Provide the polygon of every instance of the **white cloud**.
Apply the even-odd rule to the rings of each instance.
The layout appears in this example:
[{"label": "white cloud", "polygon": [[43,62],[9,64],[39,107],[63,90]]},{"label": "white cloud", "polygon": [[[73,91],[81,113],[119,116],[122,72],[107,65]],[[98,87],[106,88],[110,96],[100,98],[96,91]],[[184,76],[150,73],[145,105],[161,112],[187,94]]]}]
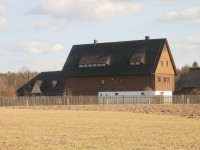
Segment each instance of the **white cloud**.
[{"label": "white cloud", "polygon": [[4,49],[2,48],[0,48],[0,53],[1,55],[4,51]]},{"label": "white cloud", "polygon": [[10,27],[11,23],[4,17],[0,17],[0,31],[2,32],[6,32],[10,30]]},{"label": "white cloud", "polygon": [[6,18],[2,17],[1,19],[0,17],[0,26],[4,26],[7,25],[8,22]]},{"label": "white cloud", "polygon": [[55,44],[51,45],[47,43],[40,42],[34,41],[24,41],[26,42],[21,42],[14,44],[13,45],[9,47],[9,49],[20,52],[25,52],[33,54],[37,54],[49,52],[56,52],[60,51],[64,49],[64,46],[60,44]]},{"label": "white cloud", "polygon": [[6,12],[6,8],[4,6],[0,5],[0,14],[1,14]]},{"label": "white cloud", "polygon": [[164,22],[172,22],[184,20],[200,20],[200,7],[192,7],[184,10],[171,12],[169,12],[167,13],[162,16],[161,15],[158,19],[157,17],[157,21]]},{"label": "white cloud", "polygon": [[10,60],[10,64],[14,65],[14,68],[19,68],[17,69],[24,67],[22,66],[27,66],[25,67],[31,70],[34,70],[38,72],[50,71],[54,71],[61,70],[65,62],[66,58],[55,59],[51,57],[37,57],[31,56],[33,57],[26,58],[20,59],[22,58],[17,58],[13,56]]},{"label": "white cloud", "polygon": [[139,3],[135,3],[130,1],[102,0],[101,1],[97,0],[61,0],[57,1],[53,0],[40,0],[40,5],[32,12],[36,13],[49,15],[56,18],[63,18],[67,20],[97,20],[101,19],[102,20],[116,18],[121,16],[125,16],[132,15],[140,11],[141,10],[141,6]]},{"label": "white cloud", "polygon": [[200,49],[200,36],[188,36],[185,38],[185,42],[186,41],[190,44],[199,45],[199,51]]},{"label": "white cloud", "polygon": [[181,55],[194,55],[198,54],[199,57],[200,53],[200,36],[188,36],[178,41],[175,41],[174,44],[175,48],[179,51]]},{"label": "white cloud", "polygon": [[170,43],[170,46],[173,52],[174,57],[175,61],[175,62],[179,62],[177,64],[178,68],[186,64],[191,64],[195,61],[199,61],[200,51],[200,36],[187,36],[182,39],[178,40],[176,40]]},{"label": "white cloud", "polygon": [[43,30],[58,31],[62,29],[62,28],[59,24],[50,22],[42,22],[35,24],[34,28],[37,30]]},{"label": "white cloud", "polygon": [[16,0],[0,0],[0,3],[4,3],[13,2]]}]

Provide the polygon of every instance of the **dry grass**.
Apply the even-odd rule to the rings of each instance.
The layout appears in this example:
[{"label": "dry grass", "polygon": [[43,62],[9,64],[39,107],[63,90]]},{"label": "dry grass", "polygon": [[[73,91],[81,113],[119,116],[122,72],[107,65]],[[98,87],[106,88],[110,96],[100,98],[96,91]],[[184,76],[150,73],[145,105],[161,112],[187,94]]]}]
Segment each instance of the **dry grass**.
[{"label": "dry grass", "polygon": [[25,150],[38,149],[42,150],[57,149],[61,150],[72,149],[117,149],[192,149],[200,149],[200,120],[197,118],[191,118],[163,115],[142,114],[129,112],[118,112],[96,111],[81,111],[59,110],[44,110],[22,109],[0,108],[0,150],[14,149]]}]

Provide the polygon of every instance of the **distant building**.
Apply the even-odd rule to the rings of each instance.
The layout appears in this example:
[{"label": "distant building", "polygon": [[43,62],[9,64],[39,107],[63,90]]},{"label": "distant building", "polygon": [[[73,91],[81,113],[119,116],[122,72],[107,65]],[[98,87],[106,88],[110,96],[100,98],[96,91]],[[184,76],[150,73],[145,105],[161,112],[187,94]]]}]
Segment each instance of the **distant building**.
[{"label": "distant building", "polygon": [[181,89],[174,94],[183,95],[200,95],[200,68],[190,68],[190,69],[185,80]]},{"label": "distant building", "polygon": [[[75,45],[72,48],[62,70],[56,73],[55,75],[47,72],[44,76],[40,74],[34,79],[22,87],[17,91],[18,95],[23,95],[23,91],[27,85],[31,83],[29,93],[34,94],[48,95],[54,93],[77,96],[82,95],[97,95],[101,96],[124,95],[143,95],[147,94],[156,95],[172,95],[174,88],[174,82],[176,71],[175,64],[168,44],[167,39],[150,39],[146,36],[144,40],[130,41],[103,43],[99,43],[95,40],[93,44]],[[52,86],[53,82],[57,83],[54,88]],[[46,83],[46,87],[42,85]],[[60,89],[57,91],[53,89]],[[48,77],[50,79],[46,81]]]},{"label": "distant building", "polygon": [[43,72],[38,75],[30,81],[28,82],[17,90],[16,93],[18,96],[33,95],[61,95],[65,94],[65,79],[61,71],[55,71],[53,72]]}]

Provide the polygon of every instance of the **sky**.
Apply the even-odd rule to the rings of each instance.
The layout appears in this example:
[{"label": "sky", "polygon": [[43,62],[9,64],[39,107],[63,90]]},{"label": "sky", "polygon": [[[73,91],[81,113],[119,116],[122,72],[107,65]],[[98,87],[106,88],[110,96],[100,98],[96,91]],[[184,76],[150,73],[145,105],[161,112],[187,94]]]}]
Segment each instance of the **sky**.
[{"label": "sky", "polygon": [[18,72],[24,67],[37,72],[61,70],[73,45],[93,43],[95,39],[100,43],[105,42],[125,41],[136,40],[141,40],[148,36],[152,39],[163,38],[167,38],[169,43],[172,54],[177,68],[181,68],[185,64],[191,65],[195,60],[200,64],[200,0],[35,0],[31,1],[25,0],[0,0],[0,72],[4,73],[9,71],[14,72]]}]

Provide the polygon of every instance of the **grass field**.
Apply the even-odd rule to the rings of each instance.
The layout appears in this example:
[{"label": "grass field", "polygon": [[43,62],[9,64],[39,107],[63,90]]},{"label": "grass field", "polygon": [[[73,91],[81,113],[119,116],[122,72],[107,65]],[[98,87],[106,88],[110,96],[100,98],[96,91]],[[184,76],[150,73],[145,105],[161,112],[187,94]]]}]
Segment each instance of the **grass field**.
[{"label": "grass field", "polygon": [[0,108],[0,150],[31,150],[29,149],[47,150],[54,149],[52,150],[81,149],[98,149],[102,150],[119,149],[136,149],[195,149],[200,150],[200,119],[196,118],[186,118],[177,116],[142,114],[127,112],[90,111],[80,111],[58,110],[44,110],[22,109]]}]

